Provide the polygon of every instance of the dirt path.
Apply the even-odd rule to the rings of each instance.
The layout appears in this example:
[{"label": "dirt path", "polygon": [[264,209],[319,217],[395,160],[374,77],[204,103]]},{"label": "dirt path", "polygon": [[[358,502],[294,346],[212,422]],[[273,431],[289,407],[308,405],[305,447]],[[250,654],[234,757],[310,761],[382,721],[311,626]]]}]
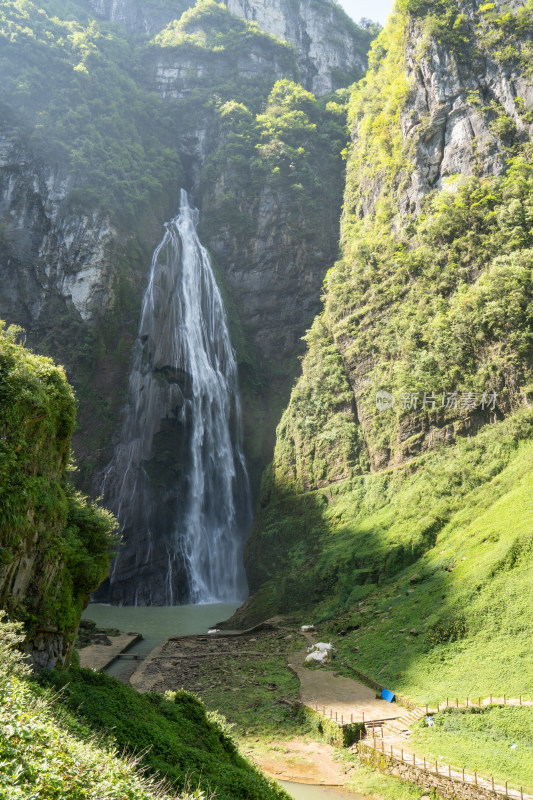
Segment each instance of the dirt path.
[{"label": "dirt path", "polygon": [[320,712],[344,722],[377,721],[399,718],[406,710],[395,704],[376,698],[376,692],[363,684],[350,678],[338,676],[326,669],[309,669],[303,666],[304,653],[299,652],[289,655],[288,665],[298,676],[301,688],[301,701],[307,706]]}]

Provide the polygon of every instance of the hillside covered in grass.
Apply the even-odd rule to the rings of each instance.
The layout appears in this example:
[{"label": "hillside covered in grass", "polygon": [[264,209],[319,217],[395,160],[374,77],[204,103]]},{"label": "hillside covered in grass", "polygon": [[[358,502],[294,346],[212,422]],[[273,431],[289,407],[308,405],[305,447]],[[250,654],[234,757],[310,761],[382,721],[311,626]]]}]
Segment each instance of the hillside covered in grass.
[{"label": "hillside covered in grass", "polygon": [[42,682],[62,693],[48,691],[29,678],[14,647],[22,638],[17,627],[0,619],[0,797],[6,800],[29,800],[38,796],[52,800],[80,800],[88,798],[115,800],[148,800],[152,798],[194,800],[210,797],[255,800],[276,800],[287,796],[239,754],[221,718],[208,713],[200,701],[190,694],[178,692],[169,700],[161,696],[143,695],[111,678],[85,670],[68,673],[50,673]]},{"label": "hillside covered in grass", "polygon": [[[404,0],[373,46],[368,75],[354,90],[350,105],[353,145],[350,149],[342,231],[342,254],[324,282],[324,309],[308,333],[303,371],[279,426],[273,463],[264,475],[258,513],[245,555],[253,596],[240,617],[253,619],[288,610],[323,622],[324,630],[338,637],[339,659],[421,702],[441,701],[447,694],[532,693],[523,665],[531,656],[531,598],[528,586],[533,544],[533,465],[531,459],[533,379],[533,174],[531,168],[531,106],[527,60],[532,44],[533,6],[444,1],[431,3]],[[516,81],[514,100],[506,93],[511,80]]]}]

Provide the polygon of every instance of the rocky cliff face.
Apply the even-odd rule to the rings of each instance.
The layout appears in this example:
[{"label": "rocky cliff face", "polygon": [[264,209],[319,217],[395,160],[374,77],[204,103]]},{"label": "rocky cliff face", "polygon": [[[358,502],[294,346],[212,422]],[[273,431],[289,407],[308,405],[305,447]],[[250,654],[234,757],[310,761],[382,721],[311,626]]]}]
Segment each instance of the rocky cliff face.
[{"label": "rocky cliff face", "polygon": [[0,291],[0,317],[10,316],[26,327],[28,333],[43,323],[47,308],[56,299],[75,310],[82,320],[89,321],[97,311],[112,307],[114,298],[112,286],[113,264],[112,250],[118,234],[107,215],[95,209],[87,212],[73,209],[67,201],[74,186],[73,178],[66,169],[44,164],[35,158],[22,144],[14,132],[4,128],[0,133],[0,216],[2,223],[0,243],[2,266],[2,287]]},{"label": "rocky cliff face", "polygon": [[[357,26],[338,5],[330,0],[306,0],[296,3],[292,0],[223,0],[230,12],[258,25],[260,29],[282,41],[290,43],[297,51],[302,83],[317,95],[326,94],[348,85],[362,76],[366,67],[366,54],[372,35]],[[194,2],[183,0],[177,4],[160,4],[155,8],[151,4],[130,0],[87,0],[88,5],[94,14],[125,27],[133,33],[141,35],[152,36],[173,20],[178,19],[187,8],[193,6]]]},{"label": "rocky cliff face", "polygon": [[91,13],[123,27],[127,29],[130,34],[141,36],[153,36],[172,20],[179,18],[186,9],[194,5],[193,0],[175,0],[177,2],[152,4],[141,0],[84,0],[83,4],[89,9]]},{"label": "rocky cliff face", "polygon": [[[110,462],[119,432],[132,349],[153,248],[160,239],[162,223],[176,213],[177,188],[186,185],[201,213],[200,237],[212,253],[229,316],[232,341],[237,353],[244,413],[245,447],[253,485],[257,492],[260,472],[271,456],[274,431],[303,351],[301,337],[317,312],[324,273],[337,254],[343,167],[341,155],[347,136],[345,121],[346,91],[319,100],[300,83],[301,77],[320,94],[350,81],[363,64],[371,33],[355,28],[337,7],[324,0],[322,21],[314,3],[302,5],[302,18],[290,3],[274,5],[267,16],[260,5],[249,4],[236,15],[223,4],[202,1],[179,21],[173,18],[191,4],[153,11],[139,3],[97,3],[92,11],[123,27],[98,29],[83,12],[70,9],[79,22],[59,23],[29,3],[24,21],[8,19],[19,35],[9,40],[6,83],[1,98],[8,110],[0,148],[0,316],[24,326],[31,346],[54,355],[64,363],[80,400],[79,431],[74,443],[82,471],[77,480],[96,495],[100,493],[102,469]],[[181,455],[167,445],[171,419],[154,422],[153,480],[171,485]],[[17,97],[20,70],[36,68],[49,79],[30,99]],[[17,574],[25,592],[39,558],[38,543],[30,539]],[[283,22],[283,37],[295,39],[292,45],[272,35]],[[106,126],[98,127],[101,106],[106,105]],[[260,13],[267,30],[247,19]],[[74,26],[77,38],[64,34]]]},{"label": "rocky cliff face", "polygon": [[[251,3],[238,17],[217,3],[201,3],[181,24],[171,19],[184,9],[159,7],[157,13],[139,3],[120,3],[94,5],[93,11],[143,36],[159,33],[141,52],[144,84],[162,97],[167,110],[155,109],[173,129],[187,184],[202,212],[202,237],[213,253],[230,301],[247,405],[248,449],[255,478],[271,454],[273,432],[303,349],[301,337],[317,311],[323,275],[336,255],[342,166],[339,154],[344,144],[341,98],[334,98],[335,112],[328,115],[315,102],[307,124],[317,129],[301,152],[277,129],[275,103],[269,132],[260,114],[276,79],[298,81],[300,53],[244,19],[259,12]],[[25,325],[32,344],[59,357],[67,367],[81,399],[81,430],[75,442],[84,470],[86,487],[98,491],[97,484],[90,484],[89,472],[110,460],[112,430],[118,431],[118,410],[124,396],[128,363],[123,354],[131,349],[152,249],[157,244],[161,223],[175,212],[172,196],[151,200],[151,210],[137,218],[134,232],[130,222],[100,209],[93,186],[89,202],[84,197],[86,179],[64,165],[56,167],[15,135],[13,128],[3,133],[1,173],[2,246],[0,312],[7,320]],[[329,74],[342,58],[334,37],[349,38],[343,81],[363,59],[371,34],[355,28],[337,8],[325,2],[323,24],[334,25],[333,38],[323,37],[314,75],[324,75],[325,51],[330,50]],[[318,38],[319,15],[312,3],[304,5],[305,19],[289,4],[272,7],[271,33],[285,20],[285,28],[309,42],[308,29]],[[251,120],[238,166],[230,149],[241,134],[228,111],[230,103],[245,104]],[[310,99],[302,96],[288,113],[307,114]],[[176,159],[169,165],[168,183],[173,186],[173,174]],[[323,195],[321,209],[309,209],[319,195]],[[139,23],[146,13],[151,26]],[[260,22],[266,24],[270,16],[262,13]],[[109,136],[104,148],[115,147]],[[337,129],[325,130],[336,119]],[[308,67],[315,57],[307,52]],[[152,163],[162,163],[160,152]]]},{"label": "rocky cliff face", "polygon": [[[479,12],[477,4],[464,3],[463,40],[452,49],[445,41],[429,38],[420,52],[419,42],[423,34],[417,19],[412,19],[408,32],[406,58],[406,79],[411,91],[401,114],[402,135],[406,145],[411,147],[413,169],[410,184],[403,191],[399,204],[404,213],[419,211],[424,196],[429,192],[443,187],[443,181],[456,175],[499,175],[506,170],[509,147],[515,141],[528,141],[533,131],[530,110],[533,104],[533,88],[521,59],[530,51],[527,38],[521,39],[519,30],[506,30],[506,42],[492,28],[495,11]],[[462,57],[461,49],[472,48],[471,58]],[[516,48],[515,57],[501,50],[505,47]],[[523,3],[515,3],[515,9],[523,8]],[[472,51],[478,47],[477,55]]]},{"label": "rocky cliff face", "polygon": [[296,46],[303,85],[317,95],[327,94],[350,83],[362,76],[366,66],[364,43],[368,38],[364,31],[358,28],[336,3],[330,2],[317,3],[311,0],[295,3],[290,0],[226,0],[227,7],[233,13],[258,24],[262,30]]},{"label": "rocky cliff face", "polygon": [[[349,586],[377,581],[412,562],[431,546],[451,513],[445,487],[434,489],[430,462],[441,463],[447,445],[456,459],[466,439],[474,451],[482,431],[493,425],[496,439],[499,421],[519,415],[531,405],[533,357],[529,341],[531,282],[529,217],[532,201],[530,164],[533,98],[529,81],[533,26],[532,9],[518,3],[513,13],[505,6],[443,0],[436,4],[405,0],[372,49],[370,72],[352,97],[353,148],[349,159],[342,231],[342,256],[326,279],[325,307],[309,334],[303,372],[279,427],[274,462],[264,479],[259,512],[245,558],[253,592],[262,589],[256,607],[267,613],[336,591],[346,597]],[[383,515],[388,503],[402,504],[401,492],[412,483],[426,485],[427,499],[419,511],[410,504],[401,527]],[[395,565],[384,566],[386,550],[403,553]],[[487,479],[477,467],[471,480],[480,483]],[[455,480],[458,496],[463,482]],[[343,543],[335,546],[333,532]]]}]

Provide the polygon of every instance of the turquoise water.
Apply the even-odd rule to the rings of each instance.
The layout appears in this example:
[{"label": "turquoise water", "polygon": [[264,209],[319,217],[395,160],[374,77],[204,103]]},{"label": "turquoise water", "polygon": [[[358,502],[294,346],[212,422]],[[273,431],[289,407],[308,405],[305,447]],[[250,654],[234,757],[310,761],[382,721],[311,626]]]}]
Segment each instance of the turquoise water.
[{"label": "turquoise water", "polygon": [[[123,632],[133,632],[142,634],[143,640],[132,647],[129,653],[148,653],[166,638],[175,635],[189,635],[205,633],[217,623],[230,617],[239,606],[238,602],[231,604],[213,604],[186,606],[156,607],[113,606],[104,604],[90,604],[81,617],[93,620],[100,628],[117,628]],[[105,671],[117,678],[131,660],[119,659]]]},{"label": "turquoise water", "polygon": [[279,781],[287,793],[297,800],[365,800],[363,796],[350,792],[348,792],[336,787],[326,787],[301,784],[283,781]]}]

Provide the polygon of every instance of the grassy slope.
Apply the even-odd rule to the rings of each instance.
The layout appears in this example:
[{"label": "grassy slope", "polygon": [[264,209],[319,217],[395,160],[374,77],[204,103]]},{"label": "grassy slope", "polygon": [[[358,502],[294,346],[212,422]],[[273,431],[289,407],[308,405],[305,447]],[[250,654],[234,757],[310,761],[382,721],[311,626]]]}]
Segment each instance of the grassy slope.
[{"label": "grassy slope", "polygon": [[468,768],[504,781],[512,775],[515,783],[533,788],[533,708],[501,707],[478,713],[478,709],[460,710],[452,709],[436,718],[436,725],[428,729],[421,721],[416,725],[411,739],[413,746],[433,758],[442,758],[445,764],[450,761],[460,767],[468,764]]},{"label": "grassy slope", "polygon": [[[400,11],[376,42],[369,74],[351,99],[357,144],[349,158],[343,229],[343,257],[327,275],[324,312],[309,333],[302,374],[280,425],[273,465],[264,477],[258,515],[247,549],[247,568],[256,597],[246,610],[248,620],[289,610],[320,623],[319,634],[336,640],[342,670],[349,674],[351,665],[420,702],[499,693],[533,695],[532,679],[524,667],[532,658],[530,573],[533,511],[533,485],[531,389],[532,365],[532,238],[533,189],[528,141],[499,142],[510,163],[507,174],[498,178],[475,177],[427,198],[422,215],[402,220],[397,215],[398,196],[409,177],[412,152],[401,136],[400,113],[406,101],[405,50],[410,21]],[[377,389],[392,389],[399,400],[402,392],[492,390],[499,394],[498,411],[494,416],[419,409],[414,414],[397,403],[393,411],[378,413],[374,399]],[[530,30],[531,8],[505,19],[516,35],[510,58],[520,70],[520,36]],[[468,35],[485,49],[487,35],[500,31],[501,21],[475,17]],[[457,5],[450,0],[430,6],[441,20],[429,19],[433,31]],[[459,61],[472,55],[464,40],[448,42],[440,38]]]},{"label": "grassy slope", "polygon": [[98,739],[87,726],[70,714],[66,714],[58,702],[27,677],[27,669],[21,663],[21,655],[13,648],[24,639],[20,634],[20,626],[3,621],[4,612],[0,613],[0,800],[30,800],[36,797],[42,797],[48,800],[96,800],[104,797],[108,800],[150,800],[157,797],[170,798],[155,781],[144,777],[133,759],[119,756],[110,736]]},{"label": "grassy slope", "polygon": [[94,731],[107,733],[118,748],[130,754],[141,754],[141,762],[148,772],[165,778],[180,792],[189,782],[194,788],[199,782],[205,790],[215,791],[218,800],[272,800],[285,797],[284,791],[278,789],[239,753],[219,716],[211,717],[197,697],[186,692],[177,691],[171,700],[156,694],[140,694],[130,687],[104,674],[83,670],[75,670],[68,673],[49,673],[43,677],[46,684],[56,689],[62,688],[60,702],[72,713],[76,713],[83,723]]},{"label": "grassy slope", "polygon": [[491,480],[472,490],[437,538],[434,546],[410,567],[397,575],[352,611],[329,624],[330,630],[339,632],[357,626],[357,630],[348,633],[339,640],[339,654],[349,672],[350,664],[422,703],[441,702],[446,696],[473,697],[503,694],[510,696],[533,695],[533,682],[524,665],[532,659],[531,632],[530,561],[533,544],[533,444],[526,442],[519,446],[508,466]]}]

